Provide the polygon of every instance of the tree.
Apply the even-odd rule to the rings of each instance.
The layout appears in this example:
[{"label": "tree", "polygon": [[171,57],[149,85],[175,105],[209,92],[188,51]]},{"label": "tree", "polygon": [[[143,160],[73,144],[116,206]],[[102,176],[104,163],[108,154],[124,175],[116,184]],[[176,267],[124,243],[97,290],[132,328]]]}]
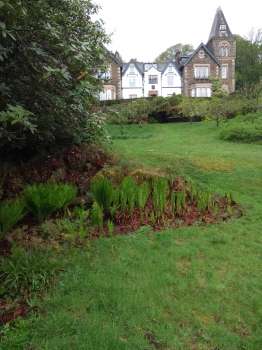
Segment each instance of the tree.
[{"label": "tree", "polygon": [[219,127],[220,123],[226,116],[227,109],[226,108],[226,101],[225,99],[227,95],[228,95],[224,89],[223,89],[221,80],[216,78],[212,78],[214,79],[211,79],[212,83],[212,96],[209,105],[209,113],[210,117],[216,121],[216,126]]},{"label": "tree", "polygon": [[0,7],[0,142],[0,153],[4,153],[19,149],[30,152],[43,150],[74,142],[79,142],[87,121],[92,100],[100,88],[100,83],[95,74],[98,67],[103,67],[106,55],[104,44],[108,42],[102,22],[92,20],[92,16],[97,13],[98,7],[89,0],[11,0],[0,0]]},{"label": "tree", "polygon": [[160,63],[164,63],[168,61],[175,61],[176,57],[176,53],[180,51],[181,55],[186,55],[193,51],[194,49],[192,45],[188,44],[182,45],[184,44],[179,43],[170,47],[159,55],[155,60],[155,62]]},{"label": "tree", "polygon": [[262,30],[258,30],[257,32],[252,31],[247,39],[237,35],[236,40],[237,53],[236,62],[236,88],[241,91],[249,95],[253,95],[255,98],[261,92],[262,70]]}]

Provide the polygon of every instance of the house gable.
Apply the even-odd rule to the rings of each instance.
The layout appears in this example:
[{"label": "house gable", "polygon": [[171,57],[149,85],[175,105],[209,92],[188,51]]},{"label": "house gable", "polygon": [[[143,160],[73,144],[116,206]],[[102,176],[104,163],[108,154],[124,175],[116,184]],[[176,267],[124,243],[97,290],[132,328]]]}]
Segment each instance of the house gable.
[{"label": "house gable", "polygon": [[[191,62],[192,60],[197,58],[197,60],[202,61],[206,56],[211,57],[209,58],[213,60],[213,62],[219,66],[220,65],[217,59],[214,55],[203,42],[198,47],[188,58],[184,63],[184,67],[185,66]],[[200,52],[203,51],[203,54]]]}]

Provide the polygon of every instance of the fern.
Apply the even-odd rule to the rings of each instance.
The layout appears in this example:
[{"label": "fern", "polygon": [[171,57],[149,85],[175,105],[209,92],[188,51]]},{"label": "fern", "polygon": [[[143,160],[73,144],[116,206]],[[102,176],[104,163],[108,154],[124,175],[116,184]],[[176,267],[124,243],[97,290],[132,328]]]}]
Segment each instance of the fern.
[{"label": "fern", "polygon": [[91,192],[95,200],[103,210],[106,214],[110,212],[110,208],[114,200],[114,189],[112,184],[110,180],[105,177],[100,176],[94,179],[91,184]]},{"label": "fern", "polygon": [[60,209],[64,208],[70,204],[75,198],[77,194],[77,187],[67,184],[47,183],[38,184],[27,186],[24,192],[24,196],[27,208],[40,222],[53,213]]},{"label": "fern", "polygon": [[26,213],[25,204],[22,200],[14,200],[10,201],[7,201],[0,203],[0,238],[4,238],[4,237],[9,230],[18,222],[24,217]]},{"label": "fern", "polygon": [[154,208],[157,217],[159,217],[163,214],[167,202],[167,198],[169,190],[168,180],[164,178],[156,178],[154,179],[153,180],[153,192],[152,196]]},{"label": "fern", "polygon": [[144,209],[148,200],[150,193],[150,187],[148,183],[146,182],[144,182],[144,183],[139,186],[138,186],[137,190],[136,203],[138,207],[140,210]]},{"label": "fern", "polygon": [[91,209],[90,216],[92,225],[101,229],[103,228],[103,208],[95,201]]}]

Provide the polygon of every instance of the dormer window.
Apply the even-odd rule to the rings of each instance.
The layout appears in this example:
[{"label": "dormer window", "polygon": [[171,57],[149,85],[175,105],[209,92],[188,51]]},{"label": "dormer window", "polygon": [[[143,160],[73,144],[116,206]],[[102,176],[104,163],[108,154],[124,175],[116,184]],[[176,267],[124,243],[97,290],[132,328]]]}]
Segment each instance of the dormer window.
[{"label": "dormer window", "polygon": [[130,74],[135,74],[135,68],[134,64],[130,64],[129,70],[130,72]]},{"label": "dormer window", "polygon": [[225,31],[227,29],[225,24],[221,24],[220,26],[220,30],[223,31]]}]

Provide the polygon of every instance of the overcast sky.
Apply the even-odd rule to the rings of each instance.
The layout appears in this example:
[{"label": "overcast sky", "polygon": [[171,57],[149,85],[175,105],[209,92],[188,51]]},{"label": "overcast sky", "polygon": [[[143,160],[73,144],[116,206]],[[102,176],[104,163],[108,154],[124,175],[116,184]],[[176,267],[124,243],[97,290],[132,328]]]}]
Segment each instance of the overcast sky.
[{"label": "overcast sky", "polygon": [[134,58],[146,62],[151,62],[163,51],[167,48],[177,43],[188,43],[196,47],[202,42],[207,41],[213,20],[217,7],[221,6],[231,30],[235,34],[239,34],[246,37],[252,28],[262,28],[262,0],[251,0],[247,1],[231,0],[134,0],[96,0],[94,1],[102,7],[100,11],[100,16],[104,21],[107,32],[112,34],[110,47],[113,51],[118,50],[125,61]]}]

